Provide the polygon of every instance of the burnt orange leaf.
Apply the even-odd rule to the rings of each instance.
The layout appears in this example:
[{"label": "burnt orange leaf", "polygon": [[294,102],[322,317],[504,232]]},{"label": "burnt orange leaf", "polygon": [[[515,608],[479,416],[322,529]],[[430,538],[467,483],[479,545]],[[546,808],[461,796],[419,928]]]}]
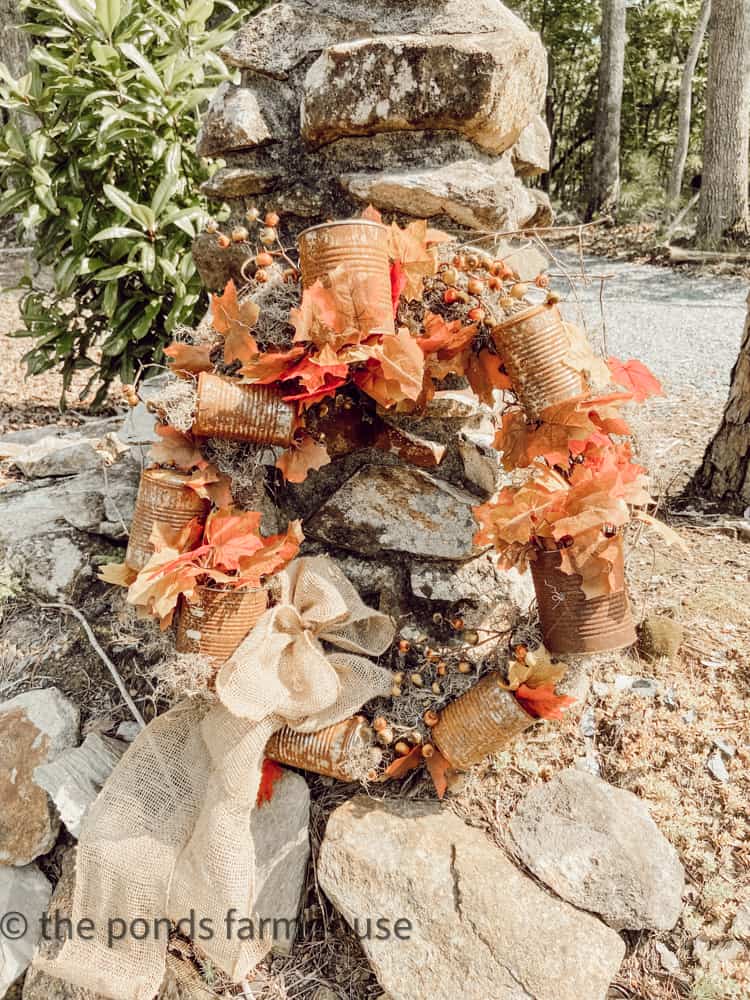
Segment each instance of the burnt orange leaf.
[{"label": "burnt orange leaf", "polygon": [[506,390],[511,388],[510,378],[502,370],[502,359],[485,348],[477,354],[471,354],[466,370],[466,375],[473,391],[481,401],[491,406],[495,403],[493,393],[496,390]]},{"label": "burnt orange leaf", "polygon": [[273,796],[274,786],[284,775],[284,769],[274,761],[267,758],[263,760],[260,783],[255,805],[259,807],[266,803],[270,802]]},{"label": "burnt orange leaf", "polygon": [[382,214],[370,203],[361,213],[361,218],[381,224],[383,223]]},{"label": "burnt orange leaf", "polygon": [[138,573],[124,562],[122,563],[109,563],[102,566],[98,575],[98,579],[111,584],[127,588],[133,583]]},{"label": "burnt orange leaf", "polygon": [[247,365],[258,353],[257,343],[250,333],[256,322],[259,314],[259,306],[249,298],[239,302],[235,283],[230,279],[221,295],[211,295],[212,322],[214,329],[224,337],[224,360],[228,365],[238,360]]},{"label": "burnt orange leaf", "polygon": [[451,770],[451,766],[448,760],[435,748],[434,753],[425,759],[425,763],[432,779],[438,798],[442,801],[448,787],[448,781],[447,772]]},{"label": "burnt orange leaf", "polygon": [[665,394],[661,383],[641,361],[634,359],[624,362],[614,357],[609,357],[608,363],[614,382],[631,391],[634,399],[638,402],[642,402],[652,396],[661,396]]},{"label": "burnt orange leaf", "polygon": [[158,465],[173,466],[183,471],[188,472],[195,468],[203,468],[208,464],[199,449],[193,436],[189,433],[184,433],[168,425],[157,425],[155,429],[160,441],[152,445],[149,456],[151,462]]},{"label": "burnt orange leaf", "polygon": [[185,485],[196,492],[199,496],[205,499],[210,499],[215,506],[220,508],[231,507],[233,503],[232,490],[231,492],[232,481],[230,477],[219,471],[214,465],[209,465],[204,469],[195,471]]},{"label": "burnt orange leaf", "polygon": [[420,745],[417,745],[406,755],[395,758],[382,774],[381,781],[396,780],[402,778],[411,771],[421,766],[424,759],[422,755],[422,749]]},{"label": "burnt orange leaf", "polygon": [[568,696],[556,694],[554,684],[541,685],[535,688],[523,684],[513,693],[523,709],[535,718],[542,718],[550,720],[560,720],[564,718],[563,709],[575,703],[575,699]]},{"label": "burnt orange leaf", "polygon": [[208,344],[198,345],[191,345],[180,342],[174,342],[164,349],[164,354],[170,359],[168,363],[171,371],[181,377],[189,377],[204,372],[209,372],[213,370],[213,365],[209,358],[213,345]]},{"label": "burnt orange leaf", "polygon": [[449,358],[463,351],[471,345],[477,332],[477,324],[463,326],[459,320],[448,323],[441,317],[428,312],[425,316],[424,323],[424,336],[420,338],[418,342],[425,355],[436,353],[440,359]]},{"label": "burnt orange leaf", "polygon": [[390,228],[389,251],[391,259],[401,264],[406,277],[406,282],[403,293],[407,299],[419,299],[423,295],[423,278],[435,275],[437,268],[437,255],[432,245],[451,239],[447,235],[436,230],[429,230],[425,220],[419,220],[411,223],[403,230],[394,222]]},{"label": "burnt orange leaf", "polygon": [[[302,361],[290,368],[279,381],[289,381],[297,379],[301,382],[305,390],[304,395],[316,392],[328,382],[337,381],[339,385],[343,384],[348,378],[349,369],[347,364],[323,365],[316,363],[313,358],[305,357]],[[301,398],[292,395],[290,399]]]},{"label": "burnt orange leaf", "polygon": [[244,379],[255,384],[271,384],[282,379],[285,374],[304,356],[305,352],[303,347],[296,347],[284,352],[269,352],[257,354],[239,371]]},{"label": "burnt orange leaf", "polygon": [[295,442],[288,450],[284,452],[276,462],[276,466],[282,473],[287,482],[298,483],[304,482],[310,470],[316,470],[330,463],[331,459],[325,445],[317,442],[308,434],[299,442]]},{"label": "burnt orange leaf", "polygon": [[267,579],[286,567],[297,555],[304,538],[301,521],[288,522],[287,532],[263,539],[263,547],[250,557],[242,559],[239,572],[240,584],[246,586],[260,586]]}]

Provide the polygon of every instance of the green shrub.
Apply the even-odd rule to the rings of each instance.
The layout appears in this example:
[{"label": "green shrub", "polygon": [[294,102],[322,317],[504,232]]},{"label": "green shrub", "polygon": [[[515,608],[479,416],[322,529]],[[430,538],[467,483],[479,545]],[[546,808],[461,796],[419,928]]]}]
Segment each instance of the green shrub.
[{"label": "green shrub", "polygon": [[130,383],[143,365],[160,360],[161,348],[178,325],[193,323],[203,295],[190,253],[191,239],[205,219],[205,206],[198,191],[210,168],[193,153],[202,108],[219,83],[231,75],[216,53],[240,18],[234,5],[224,4],[216,13],[213,0],[23,0],[27,31],[38,41],[31,54],[28,74],[16,81],[0,63],[0,99],[10,111],[10,122],[0,131],[0,218],[16,212],[23,237],[31,243],[36,261],[53,269],[54,289],[42,291],[27,277],[20,308],[24,326],[16,335],[34,338],[26,359],[30,375],[60,367],[66,393],[74,371],[92,369],[87,389],[100,381],[96,402],[101,402],[113,377]]}]

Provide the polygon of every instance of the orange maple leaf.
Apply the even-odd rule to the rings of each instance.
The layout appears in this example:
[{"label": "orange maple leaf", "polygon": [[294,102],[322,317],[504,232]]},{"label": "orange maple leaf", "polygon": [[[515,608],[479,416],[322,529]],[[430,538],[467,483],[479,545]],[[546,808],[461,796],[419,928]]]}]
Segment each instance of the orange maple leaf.
[{"label": "orange maple leaf", "polygon": [[230,279],[222,295],[211,295],[212,324],[215,330],[224,337],[224,360],[228,365],[240,360],[243,365],[249,363],[258,353],[257,343],[250,332],[257,320],[259,313],[259,306],[249,298],[239,302],[235,283]]},{"label": "orange maple leaf", "polygon": [[281,352],[270,352],[260,353],[253,357],[240,371],[242,378],[254,384],[271,384],[282,379],[285,374],[304,356],[306,350],[302,347],[293,347],[287,351]]},{"label": "orange maple leaf", "polygon": [[304,392],[298,395],[292,395],[284,398],[292,400],[318,392],[324,386],[333,382],[337,383],[336,387],[345,383],[348,377],[349,369],[347,364],[337,364],[333,365],[319,364],[312,357],[306,357],[289,369],[279,380],[284,382],[298,379],[304,388]]},{"label": "orange maple leaf", "polygon": [[564,695],[558,695],[555,691],[554,684],[548,684],[533,688],[522,683],[513,694],[523,709],[530,715],[535,718],[553,719],[560,720],[564,718],[563,709],[575,703],[575,699]]},{"label": "orange maple leaf", "polygon": [[438,798],[442,800],[447,790],[449,783],[447,773],[452,770],[450,762],[434,747],[434,753],[425,759],[426,765],[432,779]]},{"label": "orange maple leaf", "polygon": [[118,586],[129,588],[137,576],[137,572],[124,563],[111,563],[105,564],[101,567],[97,578],[105,582]]},{"label": "orange maple leaf", "polygon": [[173,466],[180,470],[188,472],[195,468],[204,468],[208,464],[199,449],[193,436],[189,433],[184,433],[168,425],[157,425],[155,429],[160,441],[152,445],[149,455],[150,462],[158,465]]},{"label": "orange maple leaf", "polygon": [[354,380],[359,387],[385,408],[390,408],[405,400],[418,400],[423,391],[425,359],[418,341],[407,328],[400,328],[397,333],[384,336],[382,342],[371,347],[371,360],[365,368],[356,373]]},{"label": "orange maple leaf", "polygon": [[190,377],[200,373],[212,371],[213,367],[210,357],[213,346],[209,344],[197,345],[191,345],[181,342],[174,342],[164,349],[164,353],[169,359],[168,363],[170,370],[181,377]]},{"label": "orange maple leaf", "polygon": [[641,361],[634,359],[624,362],[614,357],[610,357],[607,362],[614,382],[631,391],[635,401],[642,402],[652,396],[661,396],[666,395],[660,382],[647,367]]},{"label": "orange maple leaf", "polygon": [[383,781],[394,780],[402,778],[411,771],[419,767],[423,763],[422,749],[420,745],[413,747],[408,754],[395,758],[383,773],[380,780]]},{"label": "orange maple leaf", "polygon": [[233,499],[231,490],[232,482],[230,477],[219,471],[214,465],[208,465],[203,469],[195,470],[185,485],[204,499],[210,499],[215,506],[220,508],[233,506]]},{"label": "orange maple leaf", "polygon": [[298,483],[304,482],[310,470],[316,470],[330,463],[331,459],[325,445],[317,442],[309,435],[305,435],[302,439],[296,442],[280,456],[275,465],[281,472],[287,482]]},{"label": "orange maple leaf", "polygon": [[472,344],[478,328],[476,323],[464,327],[459,319],[448,323],[440,316],[427,312],[424,319],[424,335],[418,341],[421,348],[425,355],[436,353],[440,359],[448,359],[462,352]]},{"label": "orange maple leaf", "polygon": [[392,260],[398,262],[402,265],[406,278],[403,294],[408,299],[418,299],[422,296],[424,278],[434,275],[437,270],[437,255],[434,249],[435,244],[451,240],[448,235],[437,230],[429,230],[425,220],[419,220],[409,224],[406,228],[402,229],[394,222],[389,230],[389,254]]},{"label": "orange maple leaf", "polygon": [[256,804],[259,808],[264,804],[272,800],[275,784],[284,776],[284,769],[276,762],[267,758],[263,760],[260,783],[256,800]]},{"label": "orange maple leaf", "polygon": [[473,391],[481,401],[490,406],[494,405],[493,391],[498,390],[506,390],[511,388],[511,382],[507,375],[502,371],[502,359],[497,355],[492,353],[487,349],[483,349],[477,354],[471,353],[469,359],[466,370],[466,375]]}]

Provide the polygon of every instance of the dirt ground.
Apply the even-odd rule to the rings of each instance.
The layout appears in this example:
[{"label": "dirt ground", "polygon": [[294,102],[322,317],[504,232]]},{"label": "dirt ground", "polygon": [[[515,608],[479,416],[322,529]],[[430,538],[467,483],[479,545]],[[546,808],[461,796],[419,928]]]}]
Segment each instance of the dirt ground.
[{"label": "dirt ground", "polygon": [[[686,870],[688,886],[683,914],[675,930],[662,934],[624,933],[629,953],[609,996],[634,1000],[730,1000],[750,996],[750,951],[732,938],[731,925],[739,905],[750,902],[750,640],[750,544],[729,535],[721,512],[682,493],[720,418],[720,404],[690,395],[648,403],[637,419],[639,452],[652,472],[661,515],[681,534],[689,553],[654,543],[643,532],[631,540],[628,570],[636,619],[656,613],[674,618],[684,627],[686,639],[675,661],[646,661],[635,651],[591,658],[593,688],[585,704],[576,705],[562,725],[540,724],[510,748],[475,769],[449,806],[507,850],[507,819],[517,802],[533,784],[584,760],[612,784],[633,791],[646,801],[659,827],[677,848]],[[374,1000],[381,994],[355,939],[317,889],[311,873],[298,946],[290,958],[275,958],[257,973],[252,996],[288,1000],[321,998],[341,997]],[[0,432],[62,420],[57,406],[60,378],[51,374],[23,383],[20,362],[26,343],[4,336],[15,324],[13,300],[0,301]],[[80,678],[58,677],[56,663],[71,663],[61,652],[66,641],[55,612],[38,619],[38,640],[49,643],[44,682],[76,689],[89,700],[89,728],[108,729],[114,720],[126,717],[106,673],[81,640]],[[359,789],[312,776],[314,850],[319,845],[329,811]],[[412,774],[396,793],[419,799],[434,795],[420,774]],[[202,969],[206,996],[227,995],[209,967]],[[12,595],[3,595],[5,624],[21,611]],[[708,769],[717,752],[727,772],[723,781]],[[654,680],[647,689],[629,689],[627,676]],[[125,641],[118,652],[132,662],[142,652]],[[87,413],[84,406],[62,417],[73,424]],[[110,597],[101,597],[101,613],[106,616]],[[663,944],[678,964],[665,961]]]}]

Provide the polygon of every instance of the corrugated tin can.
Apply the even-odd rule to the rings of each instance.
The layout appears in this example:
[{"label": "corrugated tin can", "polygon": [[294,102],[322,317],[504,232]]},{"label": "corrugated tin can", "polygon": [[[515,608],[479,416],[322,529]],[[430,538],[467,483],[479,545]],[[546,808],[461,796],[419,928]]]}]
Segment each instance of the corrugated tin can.
[{"label": "corrugated tin can", "polygon": [[210,509],[210,501],[199,496],[196,492],[185,485],[191,476],[172,470],[155,468],[142,471],[133,519],[130,529],[125,562],[132,570],[140,571],[152,556],[154,548],[150,541],[150,536],[155,525],[161,525],[179,531],[195,518],[204,523]]},{"label": "corrugated tin can", "polygon": [[468,691],[445,708],[440,714],[438,723],[432,728],[432,739],[438,749],[454,768],[464,771],[511,742],[535,722],[534,718],[526,712],[511,693],[500,686],[503,677],[499,671],[493,671],[483,677]]},{"label": "corrugated tin can", "polygon": [[570,350],[568,338],[559,309],[554,304],[542,304],[516,314],[493,328],[493,339],[523,409],[530,420],[539,420],[546,409],[563,402],[584,396],[589,389],[583,375],[565,363]]},{"label": "corrugated tin can", "polygon": [[314,733],[300,733],[288,728],[283,728],[272,737],[266,748],[266,756],[280,763],[348,782],[358,779],[363,771],[376,767],[382,758],[382,752],[375,746],[374,733],[367,720],[361,716],[354,717]]},{"label": "corrugated tin can", "polygon": [[590,653],[621,649],[633,645],[637,639],[625,581],[622,539],[618,538],[618,549],[614,567],[616,590],[599,598],[587,599],[581,587],[582,579],[578,574],[565,574],[560,568],[561,556],[559,550],[538,551],[535,559],[530,563],[536,594],[545,646],[552,653]]},{"label": "corrugated tin can", "polygon": [[267,608],[268,596],[266,589],[246,589],[224,590],[208,586],[198,586],[196,594],[197,600],[191,603],[181,597],[177,622],[176,650],[181,653],[198,653],[221,664],[230,658],[257,623]]},{"label": "corrugated tin can", "polygon": [[348,274],[360,275],[369,279],[367,307],[373,316],[363,330],[364,334],[373,331],[396,332],[391,288],[388,228],[380,223],[363,219],[351,219],[317,225],[303,231],[298,238],[303,287],[308,288],[343,264]]},{"label": "corrugated tin can", "polygon": [[198,381],[195,420],[191,431],[198,436],[253,442],[258,444],[287,446],[291,443],[295,428],[296,410],[294,404],[284,401],[280,392],[272,386],[244,384],[238,380],[203,372],[199,376]]}]

